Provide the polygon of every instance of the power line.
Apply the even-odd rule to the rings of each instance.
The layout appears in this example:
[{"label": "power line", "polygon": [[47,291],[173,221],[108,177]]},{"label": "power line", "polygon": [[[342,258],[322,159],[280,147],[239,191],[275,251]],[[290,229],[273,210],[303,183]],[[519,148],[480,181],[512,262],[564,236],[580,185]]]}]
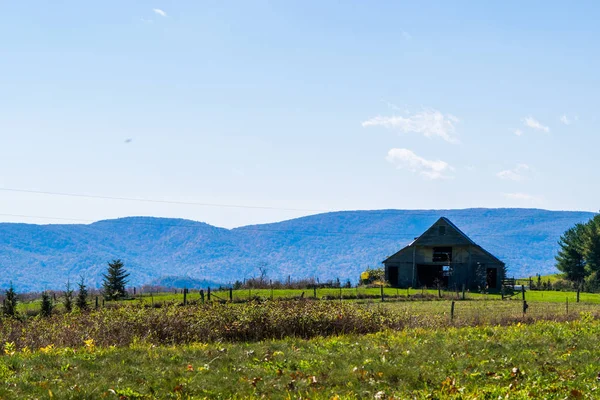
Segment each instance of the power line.
[{"label": "power line", "polygon": [[[430,215],[435,212],[442,216],[446,212],[454,217],[463,215],[473,216],[472,212],[478,208],[453,210],[451,209],[427,210],[401,210],[397,209],[369,210],[353,210],[319,209],[266,206],[258,206],[238,204],[195,202],[176,201],[144,198],[138,198],[119,196],[95,195],[67,192],[60,192],[0,187],[0,191],[9,192],[31,194],[68,197],[120,201],[142,202],[149,203],[179,205],[230,208],[255,209],[285,211],[308,212],[320,213],[335,212],[346,212],[359,211],[366,212],[372,215],[380,213],[388,213],[396,211],[405,211],[409,212],[413,215]],[[511,218],[523,220],[530,220],[534,217],[528,216],[499,216],[496,218],[506,219]],[[553,219],[569,219],[572,217],[566,216],[554,216]],[[574,213],[594,213],[589,211],[568,211]],[[497,210],[495,209],[487,209],[481,208],[481,210]],[[521,209],[534,211],[536,209]],[[543,211],[558,212],[558,211],[543,210]]]},{"label": "power line", "polygon": [[234,204],[211,203],[195,202],[174,201],[142,198],[135,198],[115,196],[97,195],[91,195],[75,193],[57,192],[33,190],[9,188],[0,188],[0,191],[11,192],[46,195],[83,198],[124,201],[130,201],[152,203],[196,206],[234,208],[257,209],[288,211],[313,212],[331,212],[335,210],[321,209],[312,209],[292,208],[265,206],[257,206]]}]

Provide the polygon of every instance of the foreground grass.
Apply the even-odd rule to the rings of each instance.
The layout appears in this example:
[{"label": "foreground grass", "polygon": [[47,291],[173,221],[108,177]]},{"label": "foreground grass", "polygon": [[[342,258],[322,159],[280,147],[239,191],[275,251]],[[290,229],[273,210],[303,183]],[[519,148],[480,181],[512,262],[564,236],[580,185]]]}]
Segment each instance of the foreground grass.
[{"label": "foreground grass", "polygon": [[308,398],[313,399],[354,398],[521,399],[537,398],[541,399],[598,398],[598,371],[600,322],[588,315],[579,320],[568,322],[538,322],[530,325],[494,326],[436,329],[409,329],[399,332],[388,331],[366,335],[350,335],[306,340],[292,339],[246,343],[193,344],[169,347],[152,345],[141,342],[124,347],[98,348],[90,341],[77,348],[55,348],[51,346],[35,351],[6,348],[6,355],[0,357],[0,398],[122,399],[185,398]]},{"label": "foreground grass", "polygon": [[51,345],[62,347],[78,347],[83,340],[92,340],[99,346],[126,346],[141,341],[157,345],[181,345],[198,342],[252,342],[289,337],[295,337],[307,339],[320,336],[375,333],[387,329],[398,330],[416,328],[438,328],[483,325],[507,325],[538,320],[566,321],[576,319],[581,311],[597,316],[599,311],[597,305],[580,303],[571,305],[569,311],[559,303],[533,303],[524,315],[522,303],[517,301],[459,301],[454,303],[454,319],[451,313],[452,301],[370,302],[312,301],[308,300],[286,301],[277,300],[264,302],[193,304],[185,306],[173,304],[157,308],[138,304],[119,305],[88,312],[57,313],[49,317],[37,317],[0,318],[0,352],[6,348],[5,343],[13,343],[17,349],[45,347]]}]

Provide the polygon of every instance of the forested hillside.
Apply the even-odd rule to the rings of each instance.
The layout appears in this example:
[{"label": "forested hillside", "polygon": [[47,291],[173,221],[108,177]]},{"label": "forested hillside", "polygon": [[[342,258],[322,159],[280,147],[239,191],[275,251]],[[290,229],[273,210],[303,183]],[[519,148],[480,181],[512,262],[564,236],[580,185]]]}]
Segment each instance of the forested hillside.
[{"label": "forested hillside", "polygon": [[259,267],[266,268],[269,278],[275,279],[317,277],[322,280],[340,278],[356,281],[358,274],[368,266],[378,266],[384,258],[404,246],[442,216],[448,217],[476,242],[506,262],[511,275],[519,276],[555,272],[554,260],[560,235],[575,223],[586,221],[595,214],[584,212],[549,211],[533,209],[468,209],[464,210],[388,210],[339,212],[320,214],[276,223],[242,227],[229,230],[194,221],[145,217],[135,217],[103,221],[87,225],[37,225],[0,223],[0,286],[5,287],[12,281],[18,290],[61,289],[69,277],[73,283],[82,273],[93,287],[98,285],[110,259],[121,258],[130,272],[131,284],[136,285],[160,281],[167,276],[169,282],[193,282],[199,280],[227,283],[258,275]]}]

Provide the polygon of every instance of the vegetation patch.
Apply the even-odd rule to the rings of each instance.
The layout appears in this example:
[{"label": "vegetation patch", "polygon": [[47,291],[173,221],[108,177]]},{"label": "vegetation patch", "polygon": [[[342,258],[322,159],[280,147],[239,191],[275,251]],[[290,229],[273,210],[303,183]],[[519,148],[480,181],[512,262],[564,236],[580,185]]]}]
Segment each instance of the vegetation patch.
[{"label": "vegetation patch", "polygon": [[73,399],[96,398],[133,399],[178,398],[289,398],[332,399],[360,398],[383,399],[530,399],[597,399],[600,350],[596,343],[600,333],[600,323],[587,313],[581,319],[569,322],[539,322],[531,324],[434,329],[415,328],[397,332],[389,330],[370,335],[346,335],[306,340],[295,338],[247,343],[194,343],[176,346],[156,346],[144,341],[135,341],[124,347],[101,347],[90,339],[74,347],[47,346],[34,351],[7,346],[0,360],[0,398],[60,398]]}]

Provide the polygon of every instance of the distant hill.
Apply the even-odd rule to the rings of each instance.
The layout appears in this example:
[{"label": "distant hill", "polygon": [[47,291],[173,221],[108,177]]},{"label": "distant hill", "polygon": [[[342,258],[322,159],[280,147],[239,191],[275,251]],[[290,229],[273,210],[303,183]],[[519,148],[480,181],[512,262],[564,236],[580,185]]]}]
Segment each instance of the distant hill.
[{"label": "distant hill", "polygon": [[40,225],[0,223],[0,287],[7,287],[11,280],[19,291],[61,289],[68,278],[73,282],[83,273],[91,286],[98,286],[108,260],[121,257],[129,271],[132,285],[166,282],[176,283],[205,281],[227,283],[258,275],[260,266],[266,267],[269,278],[275,279],[317,277],[321,280],[338,278],[356,280],[360,272],[368,266],[378,266],[385,257],[394,253],[421,233],[441,216],[446,216],[475,241],[507,263],[510,275],[526,276],[538,273],[546,274],[555,272],[554,261],[559,237],[569,226],[592,218],[594,213],[584,212],[550,211],[534,209],[467,209],[463,210],[389,210],[332,212],[304,217],[277,223],[248,226],[229,230],[194,221],[146,217],[134,217],[103,221],[87,225]]}]

